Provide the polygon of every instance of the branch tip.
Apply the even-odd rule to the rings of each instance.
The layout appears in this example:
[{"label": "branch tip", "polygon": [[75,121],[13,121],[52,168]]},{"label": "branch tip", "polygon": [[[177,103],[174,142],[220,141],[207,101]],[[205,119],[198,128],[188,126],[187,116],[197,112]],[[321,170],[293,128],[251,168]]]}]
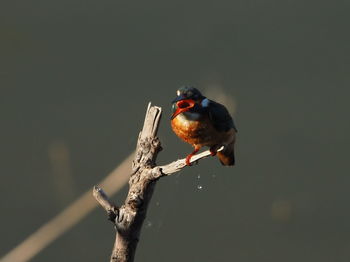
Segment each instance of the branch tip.
[{"label": "branch tip", "polygon": [[97,187],[99,186],[94,186],[93,189],[93,195],[100,205],[104,208],[108,215],[110,221],[115,221],[115,219],[118,215],[119,211],[118,207],[116,206],[112,203],[107,195],[102,188]]}]

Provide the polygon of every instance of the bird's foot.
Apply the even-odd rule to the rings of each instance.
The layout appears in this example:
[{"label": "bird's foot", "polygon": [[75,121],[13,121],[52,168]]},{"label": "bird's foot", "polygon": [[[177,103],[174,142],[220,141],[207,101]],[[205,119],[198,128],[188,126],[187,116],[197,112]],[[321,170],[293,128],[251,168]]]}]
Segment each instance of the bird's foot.
[{"label": "bird's foot", "polygon": [[215,156],[217,153],[218,152],[214,151],[210,150],[210,154],[211,156]]},{"label": "bird's foot", "polygon": [[193,164],[190,163],[191,157],[192,159],[193,154],[189,154],[186,158],[186,162],[185,160],[187,166],[191,166]]},{"label": "bird's foot", "polygon": [[209,151],[210,151],[211,156],[215,156],[217,154],[218,146],[214,146],[210,147]]},{"label": "bird's foot", "polygon": [[192,164],[190,163],[192,156],[196,154],[200,149],[200,147],[195,147],[195,150],[190,154],[186,157],[186,164],[187,166],[191,166]]}]

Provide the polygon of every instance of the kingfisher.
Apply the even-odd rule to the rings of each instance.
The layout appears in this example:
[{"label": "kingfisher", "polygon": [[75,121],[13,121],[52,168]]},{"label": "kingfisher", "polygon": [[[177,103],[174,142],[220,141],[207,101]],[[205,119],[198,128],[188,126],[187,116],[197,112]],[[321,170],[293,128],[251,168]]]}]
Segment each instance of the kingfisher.
[{"label": "kingfisher", "polygon": [[[231,166],[235,164],[234,145],[237,131],[233,119],[224,105],[218,103],[203,96],[199,90],[191,86],[185,86],[177,89],[177,96],[172,102],[172,108],[171,125],[173,130],[177,136],[194,147],[194,151],[186,157],[186,165],[190,166],[190,160],[201,148],[205,146],[209,147],[210,152],[212,156],[217,155],[222,165]],[[222,146],[224,146],[223,150],[216,152]]]}]

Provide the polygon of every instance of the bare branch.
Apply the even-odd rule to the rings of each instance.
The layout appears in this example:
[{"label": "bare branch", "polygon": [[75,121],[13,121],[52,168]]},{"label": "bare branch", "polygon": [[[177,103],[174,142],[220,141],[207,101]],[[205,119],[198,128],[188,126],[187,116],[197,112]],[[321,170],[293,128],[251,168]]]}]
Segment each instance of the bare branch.
[{"label": "bare branch", "polygon": [[[92,194],[109,215],[116,215],[113,217],[117,231],[116,238],[110,262],[130,262],[134,261],[135,253],[141,230],[147,211],[148,205],[151,199],[158,178],[172,174],[179,171],[186,166],[185,159],[181,159],[164,166],[156,166],[156,159],[161,147],[157,134],[162,111],[160,107],[153,106],[149,103],[146,113],[144,124],[139,136],[136,149],[135,157],[132,164],[132,173],[129,182],[129,191],[124,203],[120,208],[116,208],[102,189],[95,187]],[[210,151],[208,150],[192,157],[191,164],[201,159],[211,155]],[[218,151],[224,150],[222,146]]]},{"label": "bare branch", "polygon": [[93,195],[100,205],[104,208],[108,215],[109,219],[110,220],[114,222],[117,216],[118,216],[119,210],[110,200],[106,193],[100,188],[96,186],[94,186],[93,191]]},{"label": "bare branch", "polygon": [[[158,168],[160,169],[160,176],[168,176],[179,171],[185,167],[186,167],[186,158],[182,159],[180,159],[166,165],[157,167]],[[211,156],[211,154],[209,150],[207,150],[203,152],[193,156],[190,161],[191,164],[198,162],[200,160],[209,156]],[[223,150],[224,149],[224,145],[217,150],[218,152]],[[155,177],[153,178],[158,178],[155,174]]]}]

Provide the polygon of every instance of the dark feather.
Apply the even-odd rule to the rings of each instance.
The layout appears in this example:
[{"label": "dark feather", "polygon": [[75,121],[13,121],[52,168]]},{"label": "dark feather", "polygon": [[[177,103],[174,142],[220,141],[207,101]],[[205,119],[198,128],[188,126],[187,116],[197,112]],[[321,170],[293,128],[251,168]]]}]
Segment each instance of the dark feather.
[{"label": "dark feather", "polygon": [[217,155],[222,165],[228,166],[232,166],[235,165],[235,161],[234,146],[234,142],[231,143],[227,145],[226,146],[223,151],[217,153]]},{"label": "dark feather", "polygon": [[231,116],[225,106],[221,104],[211,100],[209,100],[209,103],[207,107],[206,107],[209,117],[212,122],[214,127],[219,131],[225,131],[225,132],[231,129],[232,128],[237,132],[234,122]]}]

